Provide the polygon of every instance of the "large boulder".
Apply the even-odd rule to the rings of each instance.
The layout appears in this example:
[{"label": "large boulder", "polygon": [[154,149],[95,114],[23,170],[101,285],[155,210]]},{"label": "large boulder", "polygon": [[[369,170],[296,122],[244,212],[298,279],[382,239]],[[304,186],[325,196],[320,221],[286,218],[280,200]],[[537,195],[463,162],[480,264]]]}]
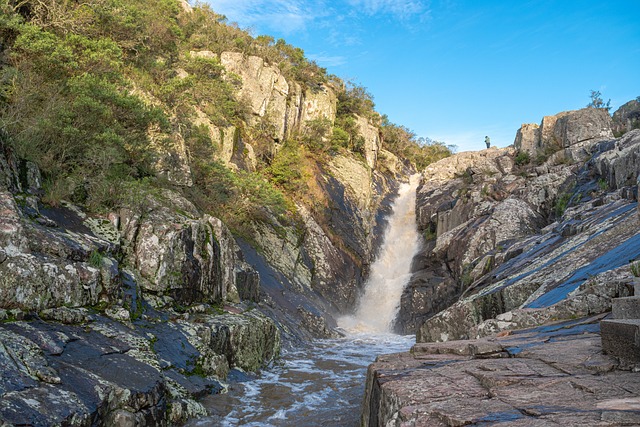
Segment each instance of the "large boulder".
[{"label": "large boulder", "polygon": [[547,157],[560,150],[564,150],[564,158],[574,161],[586,160],[590,155],[591,148],[599,141],[613,138],[612,120],[606,109],[586,108],[580,110],[564,112],[551,116],[545,116],[542,120],[540,127],[534,124],[523,124],[516,134],[514,145],[517,150],[525,151],[534,157],[541,156]]},{"label": "large boulder", "polygon": [[590,155],[590,149],[598,142],[604,140],[613,138],[613,133],[611,129],[612,121],[611,117],[606,109],[586,108],[569,113],[558,119],[554,128],[554,136],[555,140],[560,142],[562,148],[566,148],[574,160],[586,160]]},{"label": "large boulder", "polygon": [[159,295],[169,295],[181,304],[191,304],[197,302],[215,302],[238,299],[238,292],[235,285],[236,277],[233,273],[237,259],[235,242],[226,228],[219,220],[207,215],[200,217],[196,209],[190,202],[173,192],[165,191],[161,200],[149,196],[145,213],[124,208],[121,213],[120,230],[126,243],[125,247],[128,261],[137,271],[139,283],[144,291]]},{"label": "large boulder", "polygon": [[638,99],[632,100],[626,103],[614,112],[612,129],[615,135],[618,137],[631,130],[640,128],[640,96]]},{"label": "large boulder", "polygon": [[[78,307],[97,304],[100,300],[111,301],[118,297],[119,280],[118,275],[118,263],[112,256],[118,249],[117,245],[95,235],[84,223],[84,219],[73,209],[63,207],[43,209],[36,197],[25,194],[20,195],[20,206],[16,201],[16,197],[8,189],[15,191],[39,191],[39,171],[25,162],[18,162],[0,142],[0,222],[0,308],[20,309],[27,311],[35,311],[64,306]],[[20,164],[24,172],[25,180],[19,179]]]},{"label": "large boulder", "polygon": [[514,143],[515,150],[527,152],[534,157],[540,148],[539,145],[541,141],[539,124],[522,124],[516,133],[516,137]]},{"label": "large boulder", "polygon": [[509,198],[493,206],[486,216],[474,218],[438,236],[434,253],[446,261],[463,267],[471,264],[481,256],[498,248],[502,244],[512,239],[517,239],[535,233],[544,225],[544,219],[526,202],[516,198]]},{"label": "large boulder", "polygon": [[597,153],[590,163],[596,173],[603,178],[611,189],[619,189],[623,187],[635,185],[639,175],[640,167],[640,129],[636,129],[627,133],[613,144],[603,144],[602,148],[607,149]]}]

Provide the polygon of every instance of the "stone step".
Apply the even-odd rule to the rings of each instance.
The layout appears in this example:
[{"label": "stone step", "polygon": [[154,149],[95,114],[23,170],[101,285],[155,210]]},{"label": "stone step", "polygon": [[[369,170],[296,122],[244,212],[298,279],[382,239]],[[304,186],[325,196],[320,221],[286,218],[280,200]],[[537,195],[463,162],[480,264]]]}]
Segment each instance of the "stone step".
[{"label": "stone step", "polygon": [[618,357],[618,358],[627,362],[636,364],[640,363],[640,319],[609,319],[600,321],[602,347],[603,351],[607,354]]},{"label": "stone step", "polygon": [[612,299],[612,315],[614,319],[640,319],[640,296],[635,296],[631,297],[626,297],[616,298]]}]

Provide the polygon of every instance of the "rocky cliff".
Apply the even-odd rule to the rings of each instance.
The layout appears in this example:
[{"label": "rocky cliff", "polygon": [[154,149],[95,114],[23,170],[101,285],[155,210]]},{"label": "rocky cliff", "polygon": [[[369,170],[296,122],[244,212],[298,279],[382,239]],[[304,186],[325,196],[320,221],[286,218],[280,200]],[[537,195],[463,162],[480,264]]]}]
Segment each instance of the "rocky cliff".
[{"label": "rocky cliff", "polygon": [[[535,421],[616,425],[624,422],[637,422],[637,394],[620,389],[609,395],[620,379],[637,382],[637,378],[615,370],[633,365],[634,358],[619,358],[607,336],[609,355],[603,354],[604,332],[601,346],[599,322],[611,311],[614,298],[631,305],[633,273],[628,263],[640,258],[640,245],[637,180],[640,169],[640,131],[632,130],[614,139],[611,120],[606,111],[591,108],[543,118],[542,125],[525,125],[517,132],[514,147],[456,154],[428,167],[423,173],[416,206],[418,223],[428,242],[422,254],[414,259],[415,272],[403,296],[397,327],[404,332],[417,331],[417,343],[410,353],[381,357],[369,370],[362,425],[455,425],[509,421],[527,424]],[[599,387],[588,388],[597,401],[596,411],[587,416],[584,407],[570,402],[589,400],[558,390],[565,385],[591,381],[606,372]],[[535,371],[541,386],[561,371],[562,377],[545,398],[530,392],[525,372]],[[605,400],[614,396],[618,399],[630,398],[629,405],[613,405]],[[493,375],[509,369],[511,378],[507,383]],[[545,401],[551,401],[560,412],[544,409]],[[546,373],[536,368],[541,362],[553,370]],[[637,325],[637,320],[622,320],[628,326]],[[624,347],[638,349],[633,341]],[[620,334],[616,339],[634,341]]]},{"label": "rocky cliff", "polygon": [[0,316],[2,320],[0,354],[3,371],[0,406],[3,422],[11,424],[66,425],[91,425],[97,421],[106,425],[128,425],[177,423],[206,412],[194,399],[219,387],[230,368],[256,370],[279,356],[280,334],[275,322],[249,307],[250,299],[257,300],[258,282],[246,279],[257,274],[244,260],[229,231],[215,218],[199,215],[189,201],[170,191],[146,202],[144,211],[125,209],[106,218],[90,217],[72,204],[48,208],[38,200],[40,175],[36,166],[15,158],[6,144],[0,141],[0,195],[2,202],[2,237],[0,253]]},{"label": "rocky cliff", "polygon": [[[299,58],[295,66],[312,68],[305,80],[296,79],[283,57],[221,48],[214,42],[173,41],[200,48],[155,52],[143,68],[128,74],[117,64],[133,54],[132,69],[143,63],[130,41],[108,40],[116,53],[111,62],[83,71],[88,83],[118,81],[112,87],[123,122],[132,116],[161,118],[129,127],[122,138],[112,135],[117,124],[109,122],[96,140],[90,127],[77,142],[71,163],[57,162],[66,155],[55,151],[66,144],[45,133],[35,141],[50,150],[50,158],[31,150],[14,127],[0,133],[0,323],[0,425],[171,425],[206,413],[198,398],[223,390],[229,370],[257,371],[278,359],[281,348],[314,337],[336,337],[334,315],[351,311],[377,249],[388,206],[400,180],[413,166],[383,148],[381,130],[372,111],[340,112],[351,123],[349,139],[358,141],[358,146],[332,141],[338,111],[339,84]],[[181,8],[166,12],[174,25],[206,18],[208,12],[181,2]],[[75,134],[88,122],[99,128],[104,117],[83,118],[91,109],[86,106],[65,130]],[[12,64],[17,75],[29,73],[20,64],[31,63],[27,48],[16,48]],[[67,70],[55,75],[63,81],[48,81],[43,70],[41,85],[66,87],[75,76],[65,76]],[[24,24],[0,47],[10,51],[15,38],[38,25]],[[212,24],[220,33],[237,31],[220,23],[214,13]],[[32,18],[27,9],[13,12],[18,23]],[[38,109],[21,113],[25,126],[29,126]],[[66,44],[65,34],[38,32]],[[2,98],[8,109],[19,109],[20,101]],[[102,98],[89,101],[113,113]],[[94,33],[78,35],[90,46]],[[99,191],[109,202],[92,202]],[[161,28],[167,16],[159,16],[154,28]],[[109,146],[105,134],[122,146]],[[208,26],[200,36],[209,38]]]},{"label": "rocky cliff", "polygon": [[[620,198],[624,200],[635,197],[629,186],[635,183],[635,166],[624,162],[634,162],[635,133],[630,133],[613,143],[611,119],[605,110],[588,108],[543,118],[542,125],[524,125],[518,130],[513,147],[461,153],[432,165],[424,171],[422,184],[418,191],[417,214],[419,225],[428,242],[422,255],[416,260],[415,273],[404,295],[398,327],[406,332],[417,330],[422,322],[455,302],[462,293],[466,294],[495,280],[495,270],[525,250],[517,246],[525,239],[540,241],[540,233],[551,232],[554,236],[563,225],[563,216],[573,211],[568,206],[586,206],[595,198]],[[610,156],[620,165],[617,173],[608,168]],[[513,273],[514,277],[523,272],[516,268]],[[618,190],[617,196],[609,194],[609,190]],[[522,280],[536,288],[530,279]],[[527,297],[512,304],[522,304]]]},{"label": "rocky cliff", "polygon": [[[221,220],[203,213],[177,189],[145,194],[134,204],[102,216],[89,215],[78,206],[65,202],[56,207],[43,204],[40,173],[36,164],[17,159],[4,139],[0,144],[0,230],[0,318],[2,381],[0,385],[0,418],[6,423],[44,425],[157,425],[180,422],[207,412],[196,400],[206,394],[220,391],[229,369],[256,370],[278,358],[283,335],[288,343],[313,336],[335,336],[331,314],[351,309],[376,249],[376,229],[382,226],[380,211],[395,188],[394,175],[383,175],[363,161],[338,155],[317,178],[328,202],[319,220],[303,205],[297,206],[302,220],[299,224],[252,223],[252,244],[239,244]],[[303,120],[332,110],[331,94],[327,88],[302,101],[303,109],[293,115]],[[169,175],[177,185],[190,186],[189,168],[178,168]],[[189,160],[180,149],[171,155],[183,159],[173,164],[188,164]],[[235,167],[247,167],[239,161]]]}]

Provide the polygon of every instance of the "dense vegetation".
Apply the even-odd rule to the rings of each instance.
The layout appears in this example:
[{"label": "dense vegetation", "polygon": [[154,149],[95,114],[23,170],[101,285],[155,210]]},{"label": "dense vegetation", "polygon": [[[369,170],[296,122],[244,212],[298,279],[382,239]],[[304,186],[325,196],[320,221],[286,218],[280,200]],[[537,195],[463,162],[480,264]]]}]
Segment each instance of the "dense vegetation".
[{"label": "dense vegetation", "polygon": [[[20,156],[39,164],[45,179],[45,201],[53,205],[66,198],[95,210],[112,209],[132,202],[131,195],[171,185],[153,169],[165,148],[175,146],[177,137],[183,138],[191,155],[195,186],[186,190],[201,208],[220,216],[236,230],[248,220],[266,220],[271,216],[287,216],[293,209],[290,199],[317,192],[313,177],[329,157],[339,152],[363,153],[363,143],[355,124],[355,115],[365,117],[381,127],[386,149],[410,161],[419,168],[451,153],[445,144],[419,140],[412,132],[376,114],[372,96],[361,86],[342,81],[305,57],[302,50],[267,36],[254,37],[202,4],[186,14],[177,0],[99,0],[88,2],[69,0],[0,0],[0,126],[9,136],[13,148]],[[328,84],[338,94],[338,112],[335,124],[318,119],[304,133],[291,136],[276,154],[260,147],[268,132],[246,126],[247,105],[235,96],[238,80],[229,75],[223,78],[223,68],[216,56],[206,57],[192,56],[189,51],[206,50],[218,54],[229,50],[259,56],[279,68],[286,77],[306,87]],[[254,143],[259,162],[256,172],[233,172],[215,160],[216,149],[204,127],[193,124],[194,107],[198,107],[217,126],[234,125]]]}]

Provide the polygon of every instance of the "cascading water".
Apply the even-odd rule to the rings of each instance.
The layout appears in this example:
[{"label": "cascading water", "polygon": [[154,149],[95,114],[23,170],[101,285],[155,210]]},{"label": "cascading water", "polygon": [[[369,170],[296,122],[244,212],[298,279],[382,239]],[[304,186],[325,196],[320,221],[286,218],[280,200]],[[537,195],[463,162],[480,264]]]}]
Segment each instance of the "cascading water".
[{"label": "cascading water", "polygon": [[408,184],[402,184],[386,229],[380,254],[372,266],[370,276],[355,313],[339,320],[339,325],[348,333],[344,339],[316,340],[308,346],[284,353],[281,362],[256,378],[236,373],[241,379],[230,384],[227,394],[209,396],[202,402],[212,416],[189,422],[188,426],[287,426],[296,425],[308,427],[319,426],[358,426],[364,388],[366,368],[378,354],[407,351],[414,341],[414,336],[401,336],[390,333],[391,325],[398,311],[402,292],[409,279],[412,259],[419,248],[420,240],[415,221],[415,198],[418,176],[413,176]]},{"label": "cascading water", "polygon": [[339,326],[349,332],[390,332],[394,320],[399,309],[401,293],[411,277],[410,269],[413,258],[420,248],[421,242],[417,228],[415,216],[415,208],[416,190],[420,175],[413,175],[409,182],[401,185],[398,196],[393,205],[393,212],[386,228],[380,253],[371,268],[370,276],[365,286],[365,290],[360,300],[354,315],[339,319]]}]

